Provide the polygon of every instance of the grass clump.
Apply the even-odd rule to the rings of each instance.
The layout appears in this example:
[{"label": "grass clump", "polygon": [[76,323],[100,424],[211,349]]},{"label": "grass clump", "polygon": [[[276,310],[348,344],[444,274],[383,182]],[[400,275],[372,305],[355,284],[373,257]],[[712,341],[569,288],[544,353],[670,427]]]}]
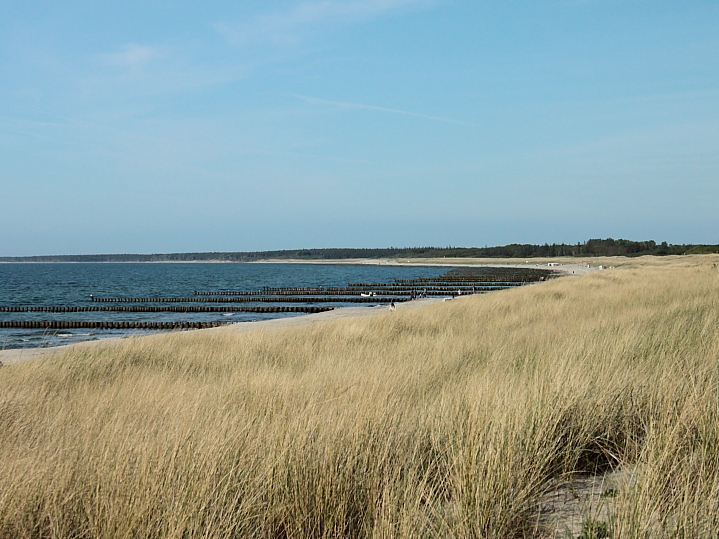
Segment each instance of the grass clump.
[{"label": "grass clump", "polygon": [[623,468],[634,470],[634,480],[614,498],[611,533],[617,537],[709,537],[719,533],[719,319],[719,272],[716,257],[707,256],[625,267],[411,310],[279,330],[237,332],[231,328],[124,340],[0,369],[0,537],[54,538],[219,537],[278,538],[383,537],[540,537],[550,532],[536,512],[539,499],[556,478]]}]

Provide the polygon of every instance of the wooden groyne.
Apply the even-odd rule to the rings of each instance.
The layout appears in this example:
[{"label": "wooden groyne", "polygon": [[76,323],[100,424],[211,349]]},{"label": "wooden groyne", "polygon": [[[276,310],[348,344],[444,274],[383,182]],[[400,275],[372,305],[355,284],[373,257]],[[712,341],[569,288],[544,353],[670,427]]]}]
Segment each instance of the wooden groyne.
[{"label": "wooden groyne", "polygon": [[323,287],[271,287],[266,286],[262,287],[262,291],[273,292],[312,292],[316,293],[325,291]]},{"label": "wooden groyne", "polygon": [[335,307],[301,306],[254,306],[250,307],[244,306],[223,307],[217,306],[142,306],[135,305],[131,306],[56,306],[0,307],[0,312],[41,312],[62,313],[85,312],[130,312],[139,313],[143,312],[150,313],[168,312],[175,313],[217,313],[238,312],[261,313],[318,313],[333,310]]},{"label": "wooden groyne", "polygon": [[117,321],[113,322],[105,321],[50,321],[46,320],[42,321],[20,321],[12,320],[10,321],[0,321],[0,328],[33,329],[131,329],[158,330],[199,329],[211,328],[228,325],[235,322],[216,321],[208,322],[163,322],[141,321]]},{"label": "wooden groyne", "polygon": [[[384,286],[406,286],[413,287],[436,286],[456,286],[460,285],[469,286],[489,286],[494,284],[508,286],[520,286],[528,283],[540,281],[544,279],[510,279],[506,278],[496,279],[453,278],[444,278],[440,280],[431,278],[423,278],[415,280],[398,280],[394,283],[385,283]],[[382,285],[383,283],[349,283],[346,288],[368,287]]]},{"label": "wooden groyne", "polygon": [[[321,294],[325,296],[356,296],[362,293],[373,292],[386,295],[393,294],[409,294],[414,291],[425,290],[429,292],[446,293],[455,292],[459,289],[465,292],[487,292],[520,286],[525,283],[499,283],[495,285],[482,285],[474,286],[470,285],[436,286],[396,286],[384,284],[369,285],[339,289],[328,289]],[[270,295],[257,291],[194,291],[195,296],[234,296],[238,297],[259,296],[265,297]],[[316,292],[281,292],[273,292],[272,297],[317,295]]]},{"label": "wooden groyne", "polygon": [[[495,291],[542,281],[552,276],[547,270],[531,268],[493,268],[489,271],[481,268],[460,268],[452,270],[441,276],[411,279],[396,279],[391,282],[363,282],[349,283],[344,287],[329,286],[325,287],[263,287],[259,290],[196,290],[192,293],[196,296],[223,297],[231,296],[242,297],[273,297],[280,301],[283,296],[322,296],[326,298],[334,296],[355,296],[365,292],[374,292],[379,295],[388,295],[392,293],[399,295],[411,294],[413,292],[426,291],[427,295],[438,295],[456,293],[459,289],[463,293],[477,293]],[[307,297],[304,301],[318,301],[313,297]],[[253,301],[273,301],[269,299],[259,299]],[[325,301],[337,301],[332,298]],[[354,301],[349,299],[339,301]]]},{"label": "wooden groyne", "polygon": [[224,303],[260,302],[273,303],[287,302],[292,303],[319,303],[332,302],[355,303],[372,303],[383,302],[383,303],[408,301],[409,297],[340,297],[336,296],[318,297],[293,297],[282,296],[278,297],[243,297],[239,298],[231,297],[189,297],[167,298],[104,298],[92,297],[91,301],[95,302],[110,303],[183,303],[191,302]]}]

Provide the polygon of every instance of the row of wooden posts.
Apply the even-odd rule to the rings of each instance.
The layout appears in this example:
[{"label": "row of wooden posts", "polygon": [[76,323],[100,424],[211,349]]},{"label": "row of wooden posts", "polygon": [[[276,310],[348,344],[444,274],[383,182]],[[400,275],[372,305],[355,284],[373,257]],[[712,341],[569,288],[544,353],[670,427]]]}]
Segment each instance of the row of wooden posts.
[{"label": "row of wooden posts", "polygon": [[395,279],[394,283],[407,283],[419,286],[423,283],[449,283],[472,282],[476,283],[489,282],[536,282],[544,280],[552,274],[546,270],[523,269],[518,271],[474,274],[448,274],[438,277],[424,277],[413,279]]},{"label": "row of wooden posts", "polygon": [[358,303],[373,303],[382,302],[384,303],[409,301],[409,296],[397,297],[391,297],[387,296],[379,297],[291,297],[245,297],[241,298],[225,297],[204,297],[164,298],[99,298],[94,296],[90,299],[94,302],[115,303],[151,303],[155,302],[170,303],[202,302],[215,303],[258,302],[274,303],[278,302],[313,303],[335,302]]},{"label": "row of wooden posts", "polygon": [[203,329],[222,326],[232,323],[224,321],[200,322],[177,322],[123,321],[110,322],[106,321],[0,321],[0,328],[46,329],[135,329],[158,330],[193,329]]},{"label": "row of wooden posts", "polygon": [[217,312],[221,313],[234,312],[267,313],[318,313],[333,310],[335,307],[301,306],[261,306],[245,307],[235,306],[231,307],[209,306],[29,306],[13,306],[11,307],[0,307],[0,312],[51,312],[56,313],[79,312],[141,312],[156,313],[161,312],[184,313],[204,313]]},{"label": "row of wooden posts", "polygon": [[322,287],[271,287],[265,286],[261,288],[263,291],[274,292],[321,292],[325,289]]},{"label": "row of wooden posts", "polygon": [[[520,286],[520,283],[504,283],[500,285],[486,286],[447,286],[439,287],[435,286],[417,287],[395,286],[382,285],[334,290],[329,289],[322,294],[326,296],[354,296],[366,292],[374,292],[378,294],[405,294],[409,295],[412,291],[416,292],[426,290],[436,295],[447,295],[460,290],[464,292],[484,292],[495,291],[512,287]],[[257,291],[194,291],[195,296],[266,296],[265,292]],[[272,293],[274,297],[312,295],[316,292],[293,292],[281,291]]]},{"label": "row of wooden posts", "polygon": [[323,295],[352,295],[356,293],[382,290],[408,294],[417,289],[450,293],[458,289],[465,291],[494,291],[506,288],[523,285],[539,279],[483,278],[433,278],[409,280],[397,280],[391,283],[350,283],[345,287],[264,287],[260,290],[248,291],[231,290],[211,291],[194,291],[193,294],[197,296],[262,296],[273,295],[277,296],[292,295],[309,295],[321,293]]}]

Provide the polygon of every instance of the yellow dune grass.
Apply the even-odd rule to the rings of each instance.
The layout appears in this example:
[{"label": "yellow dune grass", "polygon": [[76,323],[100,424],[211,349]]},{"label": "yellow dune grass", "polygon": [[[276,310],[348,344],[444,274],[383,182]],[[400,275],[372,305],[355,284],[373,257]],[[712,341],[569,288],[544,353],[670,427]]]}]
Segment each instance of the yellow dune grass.
[{"label": "yellow dune grass", "polygon": [[541,496],[558,478],[610,469],[632,470],[633,480],[614,497],[612,515],[599,528],[586,527],[584,537],[717,537],[719,526],[719,256],[701,256],[630,264],[616,269],[403,311],[291,328],[237,332],[230,328],[123,340],[0,369],[0,538],[142,538],[519,537],[540,537],[549,532],[536,510]]}]

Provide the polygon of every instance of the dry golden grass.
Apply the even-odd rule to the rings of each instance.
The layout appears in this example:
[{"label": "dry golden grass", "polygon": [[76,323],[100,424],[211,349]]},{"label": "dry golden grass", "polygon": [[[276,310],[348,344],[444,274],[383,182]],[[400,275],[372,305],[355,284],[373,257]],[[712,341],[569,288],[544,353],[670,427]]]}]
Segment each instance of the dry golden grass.
[{"label": "dry golden grass", "polygon": [[622,268],[394,313],[279,330],[237,332],[230,329],[130,339],[0,369],[0,537],[13,538],[170,538],[491,537],[542,536],[546,531],[536,511],[540,496],[557,478],[615,468],[632,469],[633,481],[614,499],[613,514],[604,528],[615,537],[717,537],[719,526],[719,257],[704,256],[630,264]]}]

